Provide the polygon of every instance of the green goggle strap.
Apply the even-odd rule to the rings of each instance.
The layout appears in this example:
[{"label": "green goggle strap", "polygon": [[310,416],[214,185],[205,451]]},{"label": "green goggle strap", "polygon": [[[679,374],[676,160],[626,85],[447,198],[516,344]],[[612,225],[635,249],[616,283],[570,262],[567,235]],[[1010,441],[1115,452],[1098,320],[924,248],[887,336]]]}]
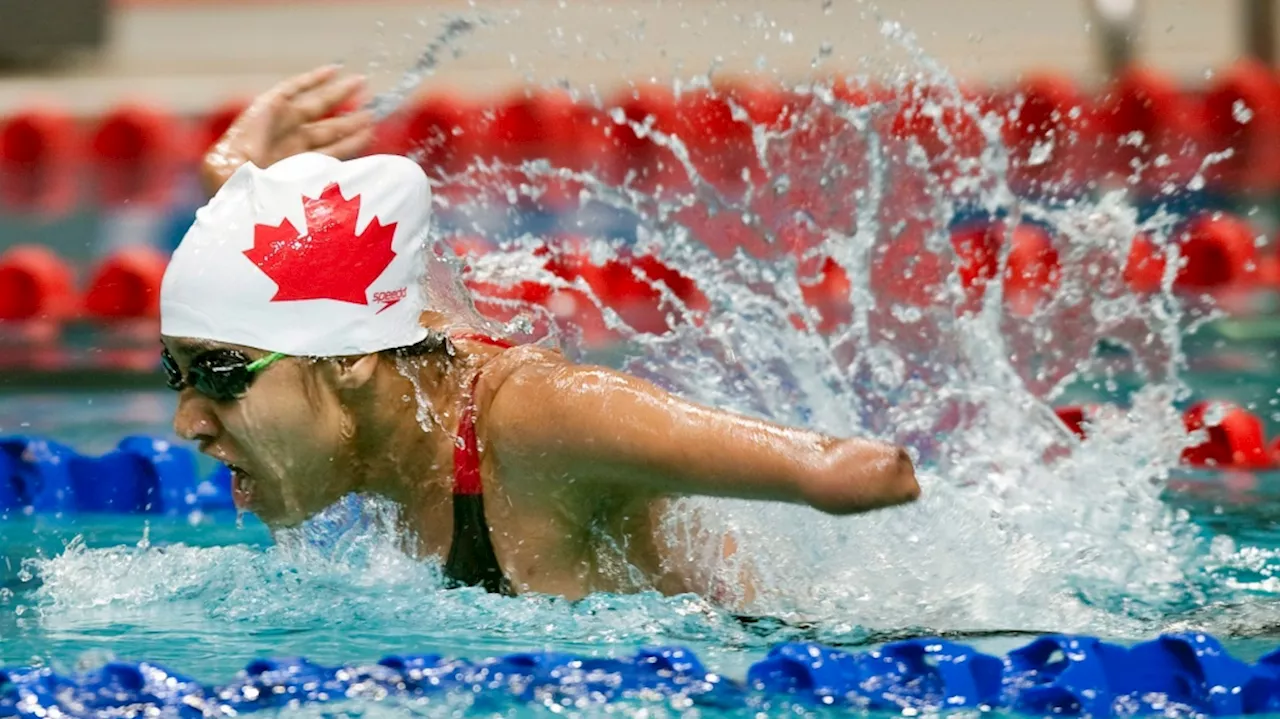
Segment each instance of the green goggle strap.
[{"label": "green goggle strap", "polygon": [[246,369],[251,372],[258,372],[277,360],[286,356],[284,353],[274,352],[258,359],[247,365]]}]

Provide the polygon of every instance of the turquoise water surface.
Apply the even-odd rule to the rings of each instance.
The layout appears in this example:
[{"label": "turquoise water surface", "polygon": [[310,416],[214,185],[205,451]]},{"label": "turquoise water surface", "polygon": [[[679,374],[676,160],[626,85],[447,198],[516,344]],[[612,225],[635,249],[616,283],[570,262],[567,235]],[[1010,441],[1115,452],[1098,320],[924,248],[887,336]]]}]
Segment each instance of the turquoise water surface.
[{"label": "turquoise water surface", "polygon": [[[887,639],[941,631],[951,633],[996,654],[1027,642],[1027,633],[1089,628],[1056,626],[1054,608],[1029,606],[1008,625],[966,626],[968,610],[918,625],[886,626],[862,622],[856,603],[805,624],[768,620],[747,623],[696,597],[599,595],[575,602],[540,596],[501,598],[470,590],[442,590],[437,565],[411,561],[393,549],[386,535],[372,530],[325,536],[323,530],[277,543],[260,523],[228,514],[175,519],[119,516],[13,517],[0,525],[0,665],[46,665],[64,671],[96,666],[111,658],[153,661],[207,682],[227,681],[252,658],[299,655],[330,664],[372,662],[387,654],[433,652],[470,659],[520,650],[553,649],[583,654],[626,655],[643,646],[677,644],[693,648],[712,669],[737,678],[775,642],[808,638],[842,646],[869,646]],[[1206,560],[1156,601],[1146,586],[1083,587],[1077,596],[1118,622],[1090,632],[1131,642],[1167,629],[1200,628],[1216,633],[1238,657],[1250,660],[1280,644],[1280,579],[1280,473],[1259,473],[1245,486],[1210,472],[1179,477],[1188,483],[1163,493],[1168,506],[1187,512],[1192,525],[1218,537],[1209,544],[1229,561]],[[166,436],[174,396],[162,390],[109,393],[11,394],[0,399],[0,432],[48,436],[89,452],[105,451],[126,433]],[[1274,406],[1280,374],[1265,343],[1226,349],[1209,342],[1211,352],[1189,353],[1193,388],[1206,395],[1251,402],[1275,432]],[[927,603],[932,589],[899,585],[887,574],[882,588],[863,588],[872,603]],[[900,555],[903,565],[914,563],[917,551],[943,555],[957,548],[924,545]],[[1123,385],[1106,391],[1080,387],[1076,400],[1124,395]],[[1006,601],[1017,602],[1024,593],[1012,587]]]}]

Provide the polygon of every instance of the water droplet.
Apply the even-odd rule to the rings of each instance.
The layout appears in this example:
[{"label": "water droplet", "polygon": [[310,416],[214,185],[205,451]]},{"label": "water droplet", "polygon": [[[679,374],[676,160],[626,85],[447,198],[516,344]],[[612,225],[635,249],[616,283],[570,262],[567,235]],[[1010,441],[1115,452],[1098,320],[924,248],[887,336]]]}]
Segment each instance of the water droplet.
[{"label": "water droplet", "polygon": [[1232,116],[1235,121],[1241,124],[1247,124],[1253,119],[1253,113],[1243,99],[1238,99],[1233,102],[1232,109]]},{"label": "water droplet", "polygon": [[1036,142],[1029,153],[1026,165],[1031,167],[1042,165],[1048,162],[1053,152],[1056,143],[1052,137],[1048,137]]}]

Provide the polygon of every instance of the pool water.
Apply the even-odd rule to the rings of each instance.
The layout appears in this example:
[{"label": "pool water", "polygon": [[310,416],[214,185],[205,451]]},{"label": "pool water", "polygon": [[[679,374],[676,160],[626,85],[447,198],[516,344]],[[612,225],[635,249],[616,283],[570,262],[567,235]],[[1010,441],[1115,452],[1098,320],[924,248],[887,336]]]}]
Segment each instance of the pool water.
[{"label": "pool water", "polygon": [[[712,670],[739,679],[775,642],[812,639],[840,647],[869,647],[893,638],[944,633],[997,656],[1027,642],[1031,633],[1072,629],[1130,642],[1167,630],[1202,629],[1215,633],[1236,656],[1250,661],[1280,644],[1280,509],[1280,473],[1252,473],[1246,482],[1209,472],[1184,473],[1177,488],[1163,493],[1167,505],[1187,512],[1192,523],[1217,536],[1210,547],[1225,560],[1199,574],[1169,581],[1178,597],[1150,602],[1146,586],[1081,592],[1105,615],[1132,620],[1111,625],[1060,627],[1055,606],[1024,606],[1011,624],[967,624],[976,612],[959,609],[951,620],[935,612],[927,625],[864,623],[861,607],[853,602],[803,624],[770,618],[748,623],[698,597],[594,595],[577,602],[542,596],[503,598],[468,589],[443,590],[438,564],[406,559],[376,525],[334,534],[314,522],[310,531],[276,541],[258,521],[228,513],[176,519],[101,515],[12,517],[0,525],[0,666],[48,666],[64,672],[95,667],[111,659],[148,660],[211,684],[230,681],[252,658],[302,656],[325,665],[372,663],[389,654],[433,653],[472,659],[518,651],[549,649],[590,656],[629,655],[644,646],[679,645],[692,649]],[[0,432],[47,436],[89,452],[105,451],[126,432],[168,437],[174,395],[159,391],[7,395],[0,402]],[[1267,344],[1240,345],[1230,352],[1210,341],[1203,352],[1189,352],[1193,393],[1252,403],[1274,431],[1277,424],[1268,405],[1280,386],[1280,371]],[[863,588],[870,602],[928,605],[931,589],[901,585],[888,575],[882,588]],[[1073,388],[1063,400],[1081,401],[1121,396],[1137,387],[1120,384],[1107,389]],[[955,548],[936,546],[904,551],[896,561],[911,564],[921,551],[946,554]],[[991,577],[972,577],[974,602],[982,602]],[[859,562],[856,547],[836,564]],[[1022,593],[1011,587],[1008,600],[1017,602]]]}]

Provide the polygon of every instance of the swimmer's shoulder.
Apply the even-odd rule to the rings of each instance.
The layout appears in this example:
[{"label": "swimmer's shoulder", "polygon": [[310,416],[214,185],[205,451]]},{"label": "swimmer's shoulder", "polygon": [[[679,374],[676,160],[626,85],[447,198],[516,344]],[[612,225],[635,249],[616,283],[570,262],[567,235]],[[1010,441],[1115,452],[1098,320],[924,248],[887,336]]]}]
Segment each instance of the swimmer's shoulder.
[{"label": "swimmer's shoulder", "polygon": [[531,383],[549,381],[558,373],[573,365],[559,350],[531,344],[524,344],[505,349],[495,355],[484,364],[476,389],[475,399],[482,416],[489,414],[484,410],[492,405],[498,395],[520,394]]},{"label": "swimmer's shoulder", "polygon": [[[572,372],[575,365],[558,351],[534,345],[522,345],[503,350],[484,363],[474,396],[478,411],[477,429],[490,454],[505,467],[515,470],[514,475],[525,481],[540,479],[543,474],[534,467],[540,462],[527,451],[531,444],[541,444],[536,454],[545,458],[547,450],[552,450],[564,437],[559,433],[548,443],[530,442],[530,427],[545,431],[556,421],[546,399],[552,386],[567,372]],[[541,431],[535,430],[532,434],[541,435]]]},{"label": "swimmer's shoulder", "polygon": [[617,384],[616,373],[602,367],[575,363],[556,350],[532,345],[522,345],[501,351],[485,363],[475,394],[480,422],[488,421],[489,436],[512,448],[518,446],[546,459],[546,450],[571,444],[582,434],[578,425],[596,426],[602,408],[602,399],[612,384]]}]

